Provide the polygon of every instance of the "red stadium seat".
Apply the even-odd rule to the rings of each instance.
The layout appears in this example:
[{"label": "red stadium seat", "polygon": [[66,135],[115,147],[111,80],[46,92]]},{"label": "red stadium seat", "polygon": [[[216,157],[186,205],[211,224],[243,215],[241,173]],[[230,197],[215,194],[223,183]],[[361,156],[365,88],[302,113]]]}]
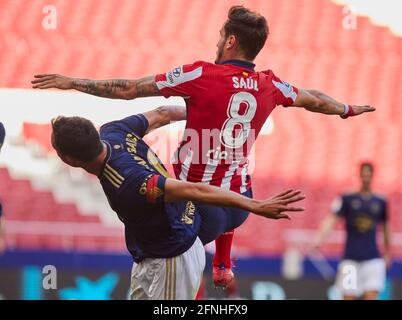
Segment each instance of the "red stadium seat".
[{"label": "red stadium seat", "polygon": [[[37,222],[72,223],[87,224],[85,223],[98,224],[101,228],[102,226],[99,216],[95,213],[88,215],[81,214],[75,204],[69,203],[65,204],[56,202],[51,192],[43,191],[37,191],[33,189],[29,180],[18,180],[11,177],[6,169],[0,168],[1,186],[0,191],[1,199],[4,206],[4,215],[6,220],[13,222]],[[79,247],[80,244],[70,236],[49,234],[45,233],[41,234],[31,234],[27,232],[15,235],[14,233],[7,235],[8,240],[15,246],[23,248],[34,248],[57,249],[68,250]],[[102,239],[96,241],[95,246],[102,247],[101,243]],[[89,241],[85,241],[84,246],[86,249]],[[105,237],[105,241],[110,238]],[[3,188],[6,184],[7,188]],[[117,244],[114,248],[118,248]]]}]

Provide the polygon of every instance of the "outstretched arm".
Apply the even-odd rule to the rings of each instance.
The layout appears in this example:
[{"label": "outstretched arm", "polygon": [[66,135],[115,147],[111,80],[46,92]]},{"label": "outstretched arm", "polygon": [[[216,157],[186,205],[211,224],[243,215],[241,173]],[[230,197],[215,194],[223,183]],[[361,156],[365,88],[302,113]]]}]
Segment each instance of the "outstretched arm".
[{"label": "outstretched arm", "polygon": [[315,239],[314,238],[313,247],[314,249],[318,249],[320,246],[322,244],[333,229],[338,219],[338,216],[334,213],[332,213],[326,217],[321,224],[317,235]]},{"label": "outstretched arm", "polygon": [[304,108],[309,111],[314,112],[331,115],[338,115],[344,118],[351,116],[356,116],[366,112],[372,112],[376,109],[367,105],[362,106],[354,105],[346,105],[337,101],[329,96],[319,91],[315,90],[306,90],[300,89],[297,97],[295,101],[291,106],[294,107],[300,107]]},{"label": "outstretched arm", "polygon": [[89,94],[101,97],[116,99],[124,99],[128,100],[143,97],[156,96],[161,95],[156,85],[155,78],[154,76],[133,80],[118,79],[104,80],[96,80],[72,78],[56,74],[42,74],[33,76],[35,79],[31,81],[33,88],[43,89],[56,88],[56,89],[69,90],[74,89]]},{"label": "outstretched arm", "polygon": [[227,191],[214,186],[197,183],[185,182],[173,179],[167,179],[165,186],[165,202],[173,202],[185,200],[195,201],[218,206],[230,207],[234,207],[249,211],[266,218],[275,219],[291,219],[285,212],[304,211],[304,208],[292,207],[287,206],[292,203],[297,202],[305,198],[304,196],[300,195],[301,191],[288,190],[282,193],[264,201],[254,200],[231,191]]},{"label": "outstretched arm", "polygon": [[147,131],[146,129],[146,134],[154,130],[173,122],[177,121],[186,120],[186,108],[182,106],[162,106],[142,114],[147,118],[149,125]]}]

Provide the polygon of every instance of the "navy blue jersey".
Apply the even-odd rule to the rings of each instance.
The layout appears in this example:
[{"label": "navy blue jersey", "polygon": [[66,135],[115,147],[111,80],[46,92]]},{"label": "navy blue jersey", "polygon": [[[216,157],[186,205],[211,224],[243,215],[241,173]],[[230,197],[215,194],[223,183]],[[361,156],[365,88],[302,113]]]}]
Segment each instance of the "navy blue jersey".
[{"label": "navy blue jersey", "polygon": [[136,263],[146,258],[167,258],[179,255],[188,250],[196,240],[200,223],[194,204],[189,201],[170,203],[164,202],[164,191],[165,183],[168,173],[156,155],[142,139],[148,127],[148,120],[141,114],[128,117],[122,120],[108,123],[102,126],[100,130],[101,139],[107,146],[107,155],[102,173],[99,178],[104,191],[111,206],[125,226],[125,237],[127,247]]},{"label": "navy blue jersey", "polygon": [[340,196],[334,207],[334,212],[339,216],[344,217],[347,236],[344,255],[344,259],[349,259],[359,261],[372,259],[380,257],[376,239],[376,230],[378,224],[383,223],[387,220],[387,203],[384,198],[374,194],[370,196],[366,196],[359,193],[353,193]]},{"label": "navy blue jersey", "polygon": [[3,213],[2,204],[1,203],[1,199],[0,202],[0,219],[2,217]]}]

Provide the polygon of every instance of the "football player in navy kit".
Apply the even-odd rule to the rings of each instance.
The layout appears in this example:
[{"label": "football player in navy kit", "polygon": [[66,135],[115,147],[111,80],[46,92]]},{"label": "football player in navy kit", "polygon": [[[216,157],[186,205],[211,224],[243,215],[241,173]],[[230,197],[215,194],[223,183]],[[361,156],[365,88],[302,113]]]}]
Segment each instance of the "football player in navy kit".
[{"label": "football player in navy kit", "polygon": [[[333,208],[333,213],[323,221],[315,242],[315,247],[318,248],[319,246],[332,229],[339,217],[344,220],[347,235],[343,259],[338,267],[337,286],[346,301],[361,298],[368,300],[377,299],[379,293],[384,287],[386,275],[386,268],[390,266],[391,261],[390,250],[390,232],[388,220],[387,201],[382,197],[372,192],[371,185],[374,169],[371,163],[366,162],[361,164],[360,169],[361,187],[359,191],[354,193],[344,194],[334,201]],[[383,229],[384,243],[384,253],[382,258],[377,245],[376,237],[377,225],[382,225]]]},{"label": "football player in navy kit", "polygon": [[205,254],[203,246],[203,236],[200,232],[202,224],[213,224],[213,213],[206,214],[207,219],[203,219],[202,209],[197,209],[197,202],[223,207],[234,207],[249,211],[267,218],[275,219],[290,218],[284,211],[301,211],[304,209],[287,206],[304,198],[299,191],[289,190],[265,201],[258,201],[217,187],[199,183],[185,182],[170,178],[167,171],[156,155],[142,139],[145,134],[172,121],[185,120],[186,116],[185,107],[159,107],[155,110],[108,123],[101,127],[99,133],[89,120],[78,117],[58,117],[52,121],[52,144],[59,157],[68,165],[81,168],[97,176],[112,208],[124,224],[126,245],[134,260],[132,272],[130,299],[194,299],[200,284],[205,264]]}]

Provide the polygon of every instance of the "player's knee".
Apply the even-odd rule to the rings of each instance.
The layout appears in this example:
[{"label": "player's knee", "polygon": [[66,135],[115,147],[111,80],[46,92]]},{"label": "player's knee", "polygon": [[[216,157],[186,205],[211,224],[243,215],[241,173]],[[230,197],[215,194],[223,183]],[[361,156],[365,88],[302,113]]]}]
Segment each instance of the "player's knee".
[{"label": "player's knee", "polygon": [[243,211],[239,211],[235,213],[234,213],[231,218],[231,225],[227,228],[229,229],[224,231],[228,231],[236,228],[243,224],[245,222],[249,215],[249,212]]}]

